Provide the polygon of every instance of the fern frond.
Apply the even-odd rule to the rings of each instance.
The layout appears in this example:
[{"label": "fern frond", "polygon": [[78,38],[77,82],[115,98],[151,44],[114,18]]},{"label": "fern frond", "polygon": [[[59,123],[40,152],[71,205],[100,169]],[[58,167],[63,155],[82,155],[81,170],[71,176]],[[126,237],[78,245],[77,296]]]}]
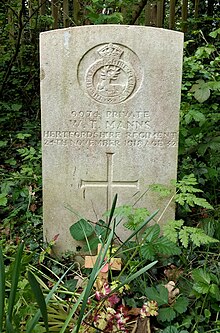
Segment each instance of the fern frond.
[{"label": "fern frond", "polygon": [[164,236],[168,238],[168,239],[174,243],[177,243],[178,237],[178,233],[182,226],[183,226],[184,222],[183,220],[171,220],[167,222],[166,225],[163,226],[163,230]]}]

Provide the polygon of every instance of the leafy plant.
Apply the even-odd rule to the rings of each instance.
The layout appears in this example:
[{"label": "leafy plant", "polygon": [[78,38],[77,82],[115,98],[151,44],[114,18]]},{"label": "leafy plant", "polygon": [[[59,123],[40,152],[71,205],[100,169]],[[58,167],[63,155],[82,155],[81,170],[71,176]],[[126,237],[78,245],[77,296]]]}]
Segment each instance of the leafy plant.
[{"label": "leafy plant", "polygon": [[155,225],[147,227],[143,234],[142,243],[140,250],[140,253],[141,257],[147,260],[153,260],[159,256],[165,256],[178,255],[182,252],[181,251],[175,244],[166,237],[160,235],[161,232],[160,227],[157,223]]},{"label": "leafy plant", "polygon": [[181,220],[176,221],[174,220],[175,221],[170,221],[165,225],[163,227],[164,235],[171,241],[177,244],[180,240],[180,242],[184,248],[186,248],[190,245],[188,244],[191,243],[195,246],[197,246],[219,242],[218,240],[213,238],[209,236],[200,228],[191,227],[187,226],[184,226],[184,222],[185,221]]},{"label": "leafy plant", "polygon": [[[220,119],[218,110],[219,88],[219,54],[218,50],[219,44],[218,38],[219,34],[219,29],[211,32],[207,38],[206,38],[201,30],[194,31],[191,40],[186,41],[183,68],[183,80],[182,93],[179,154],[179,170],[180,178],[190,173],[194,174],[198,180],[199,188],[204,190],[206,196],[213,205],[217,203],[218,194],[215,189],[219,187],[219,169],[218,165],[219,147],[219,121]],[[199,47],[195,42],[195,38],[200,38]]]},{"label": "leafy plant", "polygon": [[157,285],[155,289],[155,287],[146,288],[145,290],[145,294],[149,300],[154,300],[158,303],[159,309],[158,320],[164,322],[170,322],[174,319],[175,319],[177,315],[186,312],[189,303],[187,298],[183,296],[179,296],[178,298],[172,300],[172,302],[169,302],[169,294],[168,289],[164,287],[166,286],[161,285]]},{"label": "leafy plant", "polygon": [[175,197],[175,201],[180,205],[185,207],[186,210],[189,210],[189,207],[194,207],[195,205],[200,206],[207,209],[213,209],[213,207],[208,203],[206,199],[202,198],[198,198],[195,194],[196,193],[203,192],[202,190],[195,187],[198,184],[196,179],[194,175],[190,174],[185,176],[180,180],[176,182],[175,183],[177,193]]}]

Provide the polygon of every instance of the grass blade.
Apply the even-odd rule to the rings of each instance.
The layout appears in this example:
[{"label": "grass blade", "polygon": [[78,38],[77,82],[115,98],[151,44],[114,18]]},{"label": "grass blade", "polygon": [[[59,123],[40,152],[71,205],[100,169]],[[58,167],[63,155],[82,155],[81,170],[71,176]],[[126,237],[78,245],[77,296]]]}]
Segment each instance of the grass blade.
[{"label": "grass blade", "polygon": [[41,312],[44,323],[46,330],[46,332],[49,332],[48,321],[48,315],[45,300],[42,291],[38,282],[32,272],[29,271],[28,274],[28,279],[32,290],[34,294],[39,307]]},{"label": "grass blade", "polygon": [[100,271],[106,263],[103,264],[105,258],[108,250],[113,238],[114,232],[112,229],[108,237],[107,243],[103,247],[99,253],[97,259],[91,272],[89,280],[85,289],[84,289],[77,302],[74,306],[72,310],[70,312],[61,330],[59,333],[64,333],[72,317],[80,303],[82,300],[82,303],[76,326],[73,331],[73,333],[78,333],[82,322],[84,317],[85,317],[85,312],[88,300],[96,279]]},{"label": "grass blade", "polygon": [[0,246],[0,332],[2,332],[3,328],[4,310],[5,292],[5,272],[4,261],[3,256],[2,249]]},{"label": "grass blade", "polygon": [[110,212],[109,219],[108,218],[108,223],[106,231],[106,234],[104,238],[104,244],[108,236],[108,232],[110,229],[110,227],[112,219],[114,216],[115,209],[117,201],[117,193],[114,197],[112,205]]},{"label": "grass blade", "polygon": [[118,289],[122,287],[123,285],[127,284],[128,284],[132,281],[137,278],[148,270],[152,268],[158,261],[157,260],[153,262],[144,267],[137,272],[133,274],[127,278],[123,281],[123,284],[122,284],[118,287],[116,288]]},{"label": "grass blade", "polygon": [[[85,311],[87,304],[87,302],[96,279],[99,273],[103,266],[104,259],[105,257],[111,242],[109,242],[110,236],[108,240],[108,241],[104,248],[100,252],[93,268],[87,286],[85,290],[85,293],[81,308],[78,320],[76,329],[74,332],[74,333],[78,333],[82,321],[84,316]],[[113,235],[113,232],[110,233]]]},{"label": "grass blade", "polygon": [[7,316],[6,321],[6,332],[11,333],[15,333],[13,326],[11,322],[11,320],[10,322]]},{"label": "grass blade", "polygon": [[[8,304],[7,318],[7,322],[10,323],[12,322],[12,317],[13,309],[15,302],[16,295],[18,282],[20,273],[21,266],[21,262],[24,245],[24,243],[23,241],[19,244],[17,253],[15,259],[12,275],[11,289],[10,292]],[[7,328],[6,331],[7,332],[11,333],[10,332]]]},{"label": "grass blade", "polygon": [[[53,295],[59,285],[65,276],[72,268],[75,264],[74,262],[74,264],[70,266],[57,282],[46,297],[45,299],[45,303],[47,304]],[[40,310],[38,310],[33,318],[27,324],[26,329],[26,333],[32,333],[32,332],[34,328],[38,322],[41,314]]]}]

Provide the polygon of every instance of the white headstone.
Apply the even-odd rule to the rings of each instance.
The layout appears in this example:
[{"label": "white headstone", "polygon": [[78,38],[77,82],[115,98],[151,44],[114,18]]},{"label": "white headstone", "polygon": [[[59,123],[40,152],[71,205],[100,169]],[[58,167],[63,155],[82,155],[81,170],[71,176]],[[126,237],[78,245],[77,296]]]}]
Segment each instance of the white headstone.
[{"label": "white headstone", "polygon": [[[168,199],[162,200],[147,190],[150,184],[158,183],[170,186],[170,180],[176,178],[178,141],[179,111],[181,84],[183,33],[156,28],[138,26],[100,25],[77,27],[46,32],[41,33],[41,91],[42,119],[44,234],[48,242],[58,233],[57,251],[62,252],[67,250],[76,251],[77,242],[73,241],[68,228],[81,217],[96,222],[110,208],[114,195],[118,192],[118,205],[132,204],[145,192],[138,202],[138,206],[146,207],[151,213],[158,209],[164,210]],[[174,205],[170,205],[164,214],[161,223],[174,217]],[[125,239],[126,232],[121,224],[118,231],[120,238]],[[68,205],[78,216],[68,210]]]}]

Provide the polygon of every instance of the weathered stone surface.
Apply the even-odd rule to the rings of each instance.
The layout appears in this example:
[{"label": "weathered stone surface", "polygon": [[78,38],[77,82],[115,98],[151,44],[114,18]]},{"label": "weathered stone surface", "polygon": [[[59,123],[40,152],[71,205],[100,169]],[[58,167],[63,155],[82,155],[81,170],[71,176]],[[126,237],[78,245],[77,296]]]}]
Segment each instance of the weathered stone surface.
[{"label": "weathered stone surface", "polygon": [[[45,32],[41,34],[41,92],[42,114],[43,166],[44,236],[49,241],[58,233],[57,251],[76,250],[77,243],[70,236],[69,227],[82,216],[96,222],[110,206],[115,193],[118,193],[118,205],[132,204],[145,192],[136,206],[146,207],[152,212],[159,208],[163,211],[169,199],[162,200],[147,190],[149,185],[155,183],[170,184],[170,179],[176,179],[179,113],[183,37],[182,33],[155,28],[135,26],[105,25],[103,26],[86,26]],[[163,215],[160,224],[174,216],[174,206],[170,205]],[[126,233],[121,225],[118,231],[120,238],[125,238]],[[65,207],[70,206],[76,215]]]}]

